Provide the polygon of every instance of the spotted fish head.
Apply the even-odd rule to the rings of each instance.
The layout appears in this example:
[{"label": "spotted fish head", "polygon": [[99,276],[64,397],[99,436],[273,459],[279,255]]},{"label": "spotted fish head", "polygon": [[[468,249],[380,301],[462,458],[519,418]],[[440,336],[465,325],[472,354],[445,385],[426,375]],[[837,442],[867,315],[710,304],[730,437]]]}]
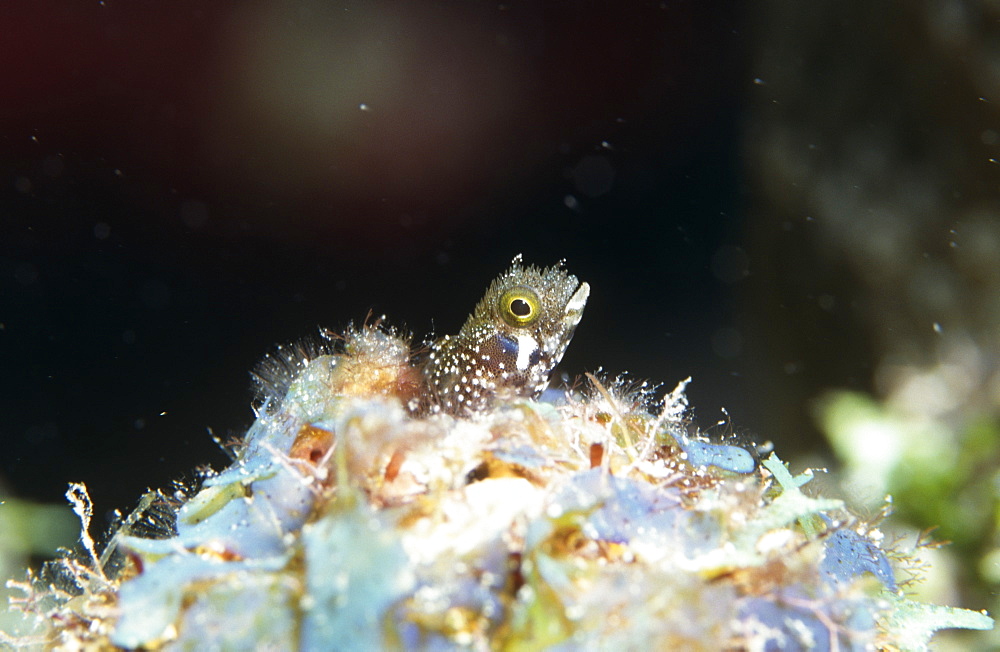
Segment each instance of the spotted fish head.
[{"label": "spotted fish head", "polygon": [[542,269],[523,265],[519,254],[507,271],[494,280],[458,335],[443,337],[432,345],[425,372],[428,387],[437,405],[449,412],[471,412],[488,406],[495,398],[536,397],[547,387],[552,371],[561,359],[581,318],[589,293],[589,286],[564,270],[561,265]]}]

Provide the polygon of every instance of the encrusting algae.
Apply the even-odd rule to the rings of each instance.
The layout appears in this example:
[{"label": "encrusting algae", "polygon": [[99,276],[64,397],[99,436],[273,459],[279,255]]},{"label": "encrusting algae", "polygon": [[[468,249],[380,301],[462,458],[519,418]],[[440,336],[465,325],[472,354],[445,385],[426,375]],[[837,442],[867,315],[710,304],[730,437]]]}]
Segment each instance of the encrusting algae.
[{"label": "encrusting algae", "polygon": [[904,596],[877,528],[849,514],[840,501],[810,496],[801,489],[811,474],[793,477],[775,455],[759,463],[756,450],[707,442],[686,416],[685,381],[658,402],[649,386],[588,376],[574,388],[543,393],[581,318],[590,288],[558,266],[542,270],[523,266],[519,257],[488,291],[458,335],[442,338],[416,359],[406,338],[378,322],[276,351],[258,368],[257,420],[234,449],[232,465],[218,473],[206,473],[199,488],[170,498],[153,491],[113,534],[101,555],[88,535],[90,501],[79,484],[69,494],[84,524],[83,549],[16,585],[24,593],[15,606],[35,617],[35,632],[2,638],[8,645],[39,648],[200,650],[549,649],[821,650],[924,649],[935,631],[944,627],[991,628],[992,620],[982,613],[915,603]]}]

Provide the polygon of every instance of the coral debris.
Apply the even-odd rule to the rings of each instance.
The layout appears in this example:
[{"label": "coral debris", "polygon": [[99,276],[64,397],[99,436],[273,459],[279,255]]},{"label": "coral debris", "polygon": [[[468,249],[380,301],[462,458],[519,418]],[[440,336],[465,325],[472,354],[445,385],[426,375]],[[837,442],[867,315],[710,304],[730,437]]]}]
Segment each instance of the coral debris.
[{"label": "coral debris", "polygon": [[[199,490],[173,511],[175,523],[158,537],[138,534],[134,525],[163,500],[152,499],[114,535],[108,554],[63,559],[62,590],[37,578],[23,583],[22,609],[39,617],[35,634],[7,642],[80,648],[114,645],[125,648],[322,650],[337,649],[695,649],[720,650],[922,648],[941,627],[990,628],[992,621],[981,613],[909,603],[899,591],[877,529],[847,514],[840,501],[810,496],[801,489],[811,475],[792,476],[774,455],[759,465],[748,449],[705,441],[685,416],[684,383],[656,404],[645,387],[591,377],[575,389],[547,395],[549,402],[508,395],[473,413],[453,413],[428,403],[406,339],[375,323],[351,330],[338,342],[283,349],[259,370],[258,418],[239,445],[232,466],[205,478]],[[78,490],[73,497],[81,516],[90,512]]]}]

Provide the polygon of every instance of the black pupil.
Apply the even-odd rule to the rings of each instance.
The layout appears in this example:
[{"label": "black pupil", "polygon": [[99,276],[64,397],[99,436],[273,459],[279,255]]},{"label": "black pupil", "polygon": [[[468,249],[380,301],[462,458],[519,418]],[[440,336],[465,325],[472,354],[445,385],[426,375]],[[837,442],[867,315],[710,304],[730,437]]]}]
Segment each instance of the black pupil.
[{"label": "black pupil", "polygon": [[510,311],[515,315],[522,318],[531,314],[531,306],[523,299],[514,299],[510,304]]}]

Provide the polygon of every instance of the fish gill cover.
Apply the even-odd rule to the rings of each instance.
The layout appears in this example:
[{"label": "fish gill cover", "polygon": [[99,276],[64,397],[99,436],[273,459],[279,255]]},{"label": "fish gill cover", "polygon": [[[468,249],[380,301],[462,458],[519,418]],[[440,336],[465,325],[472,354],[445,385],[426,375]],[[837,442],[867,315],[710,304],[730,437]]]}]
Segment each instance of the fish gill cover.
[{"label": "fish gill cover", "polygon": [[218,473],[205,473],[199,487],[169,495],[151,491],[115,530],[100,554],[89,533],[91,506],[84,487],[73,484],[67,495],[83,524],[81,549],[10,585],[22,592],[13,605],[30,617],[31,631],[0,636],[9,647],[73,649],[259,649],[282,650],[463,649],[617,649],[802,650],[925,649],[936,630],[952,627],[987,629],[994,623],[984,613],[913,602],[893,573],[893,560],[906,552],[885,548],[878,527],[847,512],[842,502],[803,490],[812,473],[793,476],[775,454],[760,462],[756,450],[707,441],[688,418],[684,381],[659,401],[648,384],[592,376],[562,391],[542,394],[582,315],[590,288],[561,269],[524,267],[519,259],[492,285],[459,335],[438,339],[423,358],[413,356],[408,338],[378,322],[275,351],[257,369],[256,421],[233,449],[233,464]]}]

